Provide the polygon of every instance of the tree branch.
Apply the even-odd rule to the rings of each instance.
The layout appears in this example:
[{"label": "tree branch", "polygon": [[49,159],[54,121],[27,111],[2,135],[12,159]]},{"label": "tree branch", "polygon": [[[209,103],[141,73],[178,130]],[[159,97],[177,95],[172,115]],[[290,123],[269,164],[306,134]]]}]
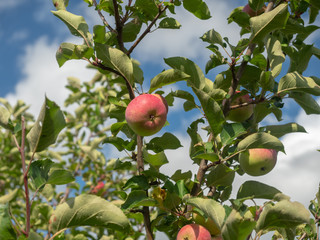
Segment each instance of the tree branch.
[{"label": "tree branch", "polygon": [[123,33],[122,35],[123,27],[123,23],[121,21],[118,6],[117,0],[113,0],[114,10],[114,14],[116,25],[117,38],[120,50],[124,52],[125,52],[125,49],[123,39]]}]

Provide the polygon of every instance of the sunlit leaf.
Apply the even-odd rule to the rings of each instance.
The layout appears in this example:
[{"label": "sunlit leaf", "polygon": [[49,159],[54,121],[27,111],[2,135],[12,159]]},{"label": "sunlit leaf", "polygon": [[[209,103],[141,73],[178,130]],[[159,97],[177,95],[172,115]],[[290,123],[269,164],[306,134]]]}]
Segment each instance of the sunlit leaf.
[{"label": "sunlit leaf", "polygon": [[91,40],[91,36],[89,30],[89,28],[84,18],[81,16],[76,15],[65,10],[60,10],[56,11],[52,11],[53,14],[64,22],[70,30],[71,34],[83,38],[87,46],[90,47],[92,46]]},{"label": "sunlit leaf", "polygon": [[180,29],[181,27],[181,25],[176,19],[169,17],[165,18],[159,23],[159,28],[176,29]]},{"label": "sunlit leaf", "polygon": [[250,39],[252,43],[253,42],[258,43],[258,42],[263,40],[269,33],[277,29],[280,29],[284,27],[286,23],[289,16],[288,7],[289,6],[285,3],[278,5],[276,8],[269,12],[260,15],[255,17],[251,17],[250,20],[250,25],[252,30],[252,34]]},{"label": "sunlit leaf", "polygon": [[58,205],[52,216],[50,220],[51,223],[50,226],[53,232],[56,232],[62,229],[67,228],[81,226],[85,226],[102,227],[111,228],[120,231],[126,232],[130,230],[130,223],[128,219],[121,210],[113,204],[104,199],[94,195],[82,194],[74,198],[69,199],[61,205]]},{"label": "sunlit leaf", "polygon": [[126,200],[122,205],[122,209],[129,209],[141,206],[153,206],[156,204],[156,200],[147,196],[146,191],[142,190],[134,190],[130,192]]},{"label": "sunlit leaf", "polygon": [[292,202],[288,200],[283,200],[278,202],[274,205],[268,204],[264,207],[264,209],[260,215],[259,219],[257,222],[257,230],[267,229],[271,229],[275,227],[285,227],[283,228],[295,227],[299,225],[304,223],[308,223],[310,219],[310,213],[301,203],[297,202]]},{"label": "sunlit leaf", "polygon": [[191,77],[187,74],[179,70],[175,69],[171,69],[164,71],[157,75],[153,78],[151,80],[150,86],[149,93],[151,93],[155,90],[164,86],[170,84],[190,78]]},{"label": "sunlit leaf", "polygon": [[62,112],[59,107],[52,101],[45,97],[45,101],[41,109],[40,113],[36,122],[27,135],[27,139],[29,143],[32,152],[38,152],[42,151],[48,147],[52,144],[54,144],[61,130],[65,127],[66,123]]},{"label": "sunlit leaf", "polygon": [[303,132],[305,133],[306,131],[303,126],[300,125],[296,123],[286,123],[288,124],[278,125],[272,125],[264,126],[263,128],[265,132],[269,133],[274,136],[279,138],[285,135],[285,134],[297,132]]},{"label": "sunlit leaf", "polygon": [[206,3],[201,0],[184,0],[183,3],[184,8],[195,15],[197,17],[200,19],[204,19],[202,20],[208,19],[211,17],[210,12]]},{"label": "sunlit leaf", "polygon": [[213,186],[217,187],[222,186],[228,186],[232,185],[235,175],[235,171],[223,164],[217,164],[219,165],[215,166],[213,170],[211,170],[207,176],[207,185],[209,186]]},{"label": "sunlit leaf", "polygon": [[202,198],[198,197],[200,198],[192,198],[187,201],[187,203],[199,209],[203,212],[204,216],[209,218],[212,219],[216,226],[220,229],[221,229],[224,221],[225,215],[225,210],[223,206],[218,202],[212,199],[206,199]]},{"label": "sunlit leaf", "polygon": [[255,148],[260,148],[275,149],[275,150],[284,152],[284,147],[280,140],[276,137],[264,132],[257,132],[259,133],[254,133],[248,136],[239,142],[237,149],[239,151]]}]

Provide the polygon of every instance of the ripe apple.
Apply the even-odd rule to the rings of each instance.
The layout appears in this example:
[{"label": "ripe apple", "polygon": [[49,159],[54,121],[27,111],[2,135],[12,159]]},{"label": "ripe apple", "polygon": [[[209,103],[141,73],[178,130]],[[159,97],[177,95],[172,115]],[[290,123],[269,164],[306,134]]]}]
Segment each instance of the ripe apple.
[{"label": "ripe apple", "polygon": [[277,160],[277,151],[273,149],[256,148],[254,149],[250,149],[240,153],[239,156],[239,160],[241,168],[249,175],[254,176],[259,176],[264,175],[268,173],[273,169],[276,164]]},{"label": "ripe apple", "polygon": [[104,182],[100,181],[99,181],[95,187],[91,190],[91,193],[96,194],[102,189],[103,189],[105,185]]},{"label": "ripe apple", "polygon": [[249,5],[250,4],[247,4],[243,7],[242,11],[246,13],[251,17],[259,15],[265,11],[265,6],[259,10],[258,11],[254,11]]},{"label": "ripe apple", "polygon": [[204,227],[200,225],[196,224],[190,224],[182,227],[178,233],[176,240],[211,240],[211,235],[209,231]]},{"label": "ripe apple", "polygon": [[125,116],[127,122],[130,128],[137,134],[141,136],[149,136],[154,134],[161,130],[166,122],[168,110],[168,106],[165,98],[158,94],[142,94],[132,100],[128,105],[126,109]]},{"label": "ripe apple", "polygon": [[[230,110],[229,115],[228,113],[227,119],[236,122],[242,122],[246,120],[252,115],[254,108],[253,104],[250,104],[245,106]],[[238,97],[235,95],[236,98],[231,102],[231,106],[237,105],[245,103],[252,101],[249,95],[250,94],[246,94],[239,97]],[[236,94],[240,93],[240,91],[236,91]]]}]

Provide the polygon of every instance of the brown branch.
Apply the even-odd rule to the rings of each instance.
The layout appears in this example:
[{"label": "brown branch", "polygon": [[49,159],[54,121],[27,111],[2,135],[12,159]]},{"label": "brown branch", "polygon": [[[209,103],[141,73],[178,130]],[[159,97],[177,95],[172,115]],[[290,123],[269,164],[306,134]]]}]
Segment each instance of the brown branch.
[{"label": "brown branch", "polygon": [[121,21],[118,6],[117,0],[113,0],[114,10],[114,14],[116,25],[117,38],[120,50],[124,52],[125,52],[124,42],[123,41],[123,23]]},{"label": "brown branch", "polygon": [[103,23],[110,31],[115,33],[116,32],[109,24],[106,20],[102,13],[98,7],[98,5],[96,1],[97,0],[93,0],[93,2],[100,17]]}]

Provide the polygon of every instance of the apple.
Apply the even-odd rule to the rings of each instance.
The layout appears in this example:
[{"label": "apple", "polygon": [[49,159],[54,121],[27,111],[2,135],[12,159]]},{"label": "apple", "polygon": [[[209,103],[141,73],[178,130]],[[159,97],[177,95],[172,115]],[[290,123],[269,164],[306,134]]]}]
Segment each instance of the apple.
[{"label": "apple", "polygon": [[242,11],[246,13],[251,17],[253,17],[259,15],[265,11],[265,6],[259,10],[258,11],[254,11],[249,5],[250,4],[246,4],[243,8]]},{"label": "apple", "polygon": [[[254,108],[253,104],[250,104],[245,106],[230,110],[229,115],[228,113],[227,119],[236,122],[242,122],[248,119],[253,113]],[[252,101],[249,95],[250,94],[246,94],[239,97],[238,97],[235,95],[236,98],[231,102],[231,106],[238,105],[244,103],[246,103]],[[240,91],[236,91],[236,94],[240,93]]]},{"label": "apple", "polygon": [[239,156],[239,160],[241,168],[249,175],[254,176],[259,176],[264,175],[268,173],[273,169],[276,164],[277,160],[277,151],[273,149],[256,148],[254,149],[250,149],[240,153]]},{"label": "apple", "polygon": [[168,110],[168,106],[165,98],[158,94],[142,94],[133,99],[128,105],[125,112],[125,117],[128,124],[131,129],[137,134],[141,136],[149,136],[154,134],[161,130],[166,122]]},{"label": "apple", "polygon": [[204,227],[200,225],[196,224],[192,223],[194,224],[189,224],[182,227],[178,233],[176,240],[211,240],[211,235],[209,231]]}]

